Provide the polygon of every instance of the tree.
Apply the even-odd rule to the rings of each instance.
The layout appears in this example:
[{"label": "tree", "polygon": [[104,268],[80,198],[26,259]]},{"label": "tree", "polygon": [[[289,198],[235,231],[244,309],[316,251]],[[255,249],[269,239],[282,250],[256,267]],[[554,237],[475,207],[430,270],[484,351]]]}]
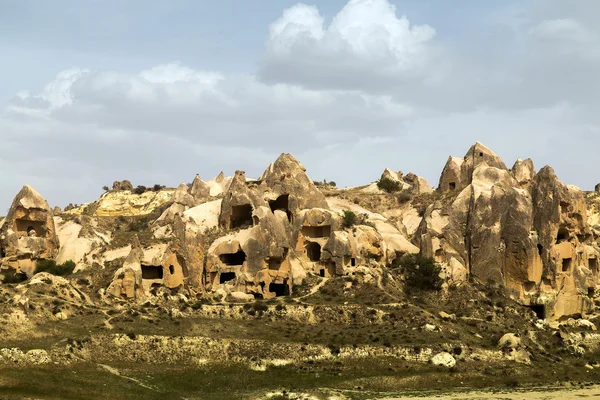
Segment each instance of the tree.
[{"label": "tree", "polygon": [[399,191],[403,189],[403,185],[401,182],[391,179],[387,177],[384,177],[377,181],[377,187],[382,190],[388,193],[394,193]]},{"label": "tree", "polygon": [[444,281],[440,276],[442,270],[440,265],[432,258],[424,257],[419,254],[406,254],[399,259],[395,260],[391,267],[395,268],[399,268],[405,277],[405,284],[407,288],[422,290],[440,290]]}]

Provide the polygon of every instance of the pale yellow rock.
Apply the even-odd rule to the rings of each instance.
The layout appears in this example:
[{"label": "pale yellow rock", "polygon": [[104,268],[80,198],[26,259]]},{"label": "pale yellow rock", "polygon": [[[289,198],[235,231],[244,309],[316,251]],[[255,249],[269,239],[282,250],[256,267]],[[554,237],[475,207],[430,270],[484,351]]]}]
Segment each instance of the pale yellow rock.
[{"label": "pale yellow rock", "polygon": [[[122,191],[112,191],[105,193],[94,203],[97,207],[94,215],[99,216],[138,216],[150,214],[168,202],[172,200],[175,190],[173,189],[163,189],[159,191],[147,191],[140,196],[128,190]],[[65,212],[67,214],[81,214],[89,204],[87,204]]]}]

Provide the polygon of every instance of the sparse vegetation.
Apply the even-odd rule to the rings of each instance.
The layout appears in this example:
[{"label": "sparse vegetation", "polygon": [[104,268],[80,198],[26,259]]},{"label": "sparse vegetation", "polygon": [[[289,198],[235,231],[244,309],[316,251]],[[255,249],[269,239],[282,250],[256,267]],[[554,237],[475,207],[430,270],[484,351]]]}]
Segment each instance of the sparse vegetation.
[{"label": "sparse vegetation", "polygon": [[379,189],[384,191],[388,193],[395,193],[403,189],[403,184],[400,182],[392,179],[390,178],[384,177],[377,181],[377,186]]},{"label": "sparse vegetation", "polygon": [[144,193],[148,190],[148,188],[142,185],[138,185],[137,187],[133,189],[133,193],[139,195],[143,194]]},{"label": "sparse vegetation", "polygon": [[17,273],[11,274],[13,273],[7,273],[2,280],[3,285],[4,284],[9,284],[20,283],[26,280],[27,276],[23,273]]},{"label": "sparse vegetation", "polygon": [[375,228],[374,224],[368,220],[368,214],[364,213],[360,214],[356,214],[355,212],[348,210],[344,210],[342,218],[342,224],[344,228],[349,228],[353,227],[357,225],[364,225],[369,226]]},{"label": "sparse vegetation", "polygon": [[408,202],[413,199],[412,198],[411,194],[407,192],[401,192],[397,197],[398,203],[403,204]]},{"label": "sparse vegetation", "polygon": [[327,186],[329,186],[335,188],[336,186],[336,182],[332,181],[327,181],[325,178],[322,182],[320,181],[313,181],[313,184],[318,187]]},{"label": "sparse vegetation", "polygon": [[37,260],[36,266],[35,273],[46,272],[55,275],[60,276],[64,276],[72,274],[76,266],[74,262],[70,260],[67,261],[62,264],[58,264],[53,260]]},{"label": "sparse vegetation", "polygon": [[436,263],[434,259],[412,254],[406,254],[394,262],[393,266],[400,269],[400,271],[404,274],[406,286],[411,289],[424,290],[440,290],[444,280],[440,276],[441,270],[441,266]]}]

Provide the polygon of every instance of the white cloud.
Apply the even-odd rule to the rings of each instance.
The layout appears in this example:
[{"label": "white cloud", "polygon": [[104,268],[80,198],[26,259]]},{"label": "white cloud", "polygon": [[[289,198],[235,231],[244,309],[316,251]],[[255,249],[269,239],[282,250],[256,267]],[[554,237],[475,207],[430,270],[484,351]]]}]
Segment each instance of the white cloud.
[{"label": "white cloud", "polygon": [[380,89],[392,82],[400,84],[408,79],[427,79],[435,75],[430,63],[435,57],[435,47],[432,43],[436,31],[429,25],[412,25],[405,16],[397,17],[396,7],[385,0],[351,0],[333,19],[327,28],[323,18],[316,7],[299,4],[284,11],[282,16],[270,26],[270,32],[266,45],[266,56],[258,75],[267,82],[282,82],[302,84],[311,87],[365,90]]},{"label": "white cloud", "polygon": [[585,18],[565,11],[555,14],[535,9],[518,17],[519,21],[475,51],[466,43],[455,43],[437,35],[433,26],[412,24],[386,0],[352,0],[327,24],[317,8],[300,4],[288,9],[270,27],[263,61],[257,74],[235,75],[192,67],[175,61],[134,72],[94,70],[92,65],[63,71],[39,93],[18,92],[0,115],[0,137],[2,141],[0,191],[7,194],[1,200],[6,207],[23,183],[34,184],[54,205],[94,200],[103,185],[121,178],[148,185],[158,183],[173,185],[190,180],[196,172],[208,179],[222,170],[231,175],[235,169],[245,169],[249,176],[257,176],[280,152],[290,152],[297,156],[315,179],[335,180],[339,185],[354,185],[375,180],[385,167],[418,173],[435,185],[448,154],[462,155],[473,141],[481,140],[511,163],[518,157],[533,157],[538,167],[548,163],[556,167],[561,179],[591,188],[596,160],[592,150],[600,146],[599,86],[598,31]]}]

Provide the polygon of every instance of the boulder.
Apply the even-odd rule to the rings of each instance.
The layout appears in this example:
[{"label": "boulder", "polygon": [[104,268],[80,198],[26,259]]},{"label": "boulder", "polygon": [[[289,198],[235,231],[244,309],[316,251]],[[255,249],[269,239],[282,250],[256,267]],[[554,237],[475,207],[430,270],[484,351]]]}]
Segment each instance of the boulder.
[{"label": "boulder", "polygon": [[452,368],[456,365],[456,361],[454,357],[450,354],[446,352],[436,354],[431,360],[431,363],[434,365],[443,367],[448,368]]},{"label": "boulder", "polygon": [[131,182],[129,180],[126,180],[122,181],[115,181],[112,186],[112,190],[115,191],[120,191],[133,190],[133,186]]},{"label": "boulder", "polygon": [[499,340],[498,344],[498,348],[503,349],[516,349],[520,347],[521,345],[521,339],[514,334],[512,333],[507,333]]}]

